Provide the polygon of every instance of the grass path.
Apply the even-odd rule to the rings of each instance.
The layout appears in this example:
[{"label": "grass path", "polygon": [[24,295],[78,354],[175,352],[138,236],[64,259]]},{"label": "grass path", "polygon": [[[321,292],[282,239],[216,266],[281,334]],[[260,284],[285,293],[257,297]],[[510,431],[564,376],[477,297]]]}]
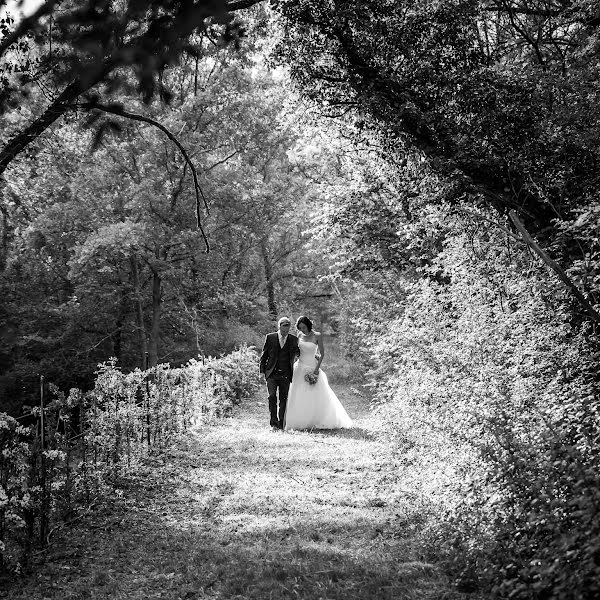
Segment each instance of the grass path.
[{"label": "grass path", "polygon": [[0,597],[22,600],[115,598],[119,599],[270,599],[291,598],[352,600],[356,599],[455,598],[435,567],[422,561],[410,545],[416,527],[415,497],[408,496],[397,479],[397,470],[386,442],[378,436],[377,423],[369,412],[367,400],[346,386],[334,386],[356,425],[349,431],[285,433],[268,429],[268,410],[260,397],[237,408],[233,418],[200,430],[185,444],[148,463],[139,477],[128,481],[109,505],[92,514],[56,539],[44,561],[28,579]]}]

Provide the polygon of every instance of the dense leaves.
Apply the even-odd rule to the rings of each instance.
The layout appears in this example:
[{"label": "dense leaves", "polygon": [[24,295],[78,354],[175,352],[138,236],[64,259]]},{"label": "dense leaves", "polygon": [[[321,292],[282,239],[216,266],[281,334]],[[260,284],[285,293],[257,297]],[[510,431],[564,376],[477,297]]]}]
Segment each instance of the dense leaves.
[{"label": "dense leaves", "polygon": [[[346,288],[353,290],[344,305],[345,328],[355,356],[370,369],[370,379],[389,432],[406,467],[399,475],[407,486],[409,480],[438,511],[439,522],[430,529],[430,553],[445,560],[449,571],[463,590],[480,590],[501,598],[591,598],[597,596],[599,527],[597,504],[600,420],[596,374],[597,345],[589,329],[573,327],[567,296],[555,277],[487,212],[473,213],[465,207],[426,208],[427,196],[444,189],[439,180],[426,169],[413,165],[411,173],[420,172],[423,197],[410,200],[405,211],[388,191],[395,179],[382,177],[376,203],[355,198],[330,207],[331,231],[344,231],[350,218],[359,224],[336,251]],[[360,246],[366,250],[359,257],[349,249]],[[412,178],[408,170],[403,185],[410,189]]]},{"label": "dense leaves", "polygon": [[[377,133],[379,142],[395,165],[403,164],[411,150],[429,159],[433,169],[447,180],[444,202],[489,203],[503,214],[514,207],[534,232],[554,242],[559,232],[571,227],[593,202],[598,183],[598,52],[597,6],[589,1],[564,4],[506,2],[482,2],[457,0],[422,2],[314,2],[310,0],[292,0],[275,3],[283,19],[283,39],[278,48],[279,58],[289,64],[294,77],[308,96],[319,102],[330,115],[348,114],[358,139],[366,128]],[[566,268],[596,251],[584,237],[575,243],[561,246],[558,257]]]},{"label": "dense leaves", "polygon": [[106,135],[91,155],[92,135],[71,122],[40,138],[30,159],[15,162],[7,177],[5,269],[1,279],[7,308],[4,321],[14,334],[2,341],[5,354],[4,389],[17,401],[30,393],[25,382],[32,373],[41,372],[61,387],[88,386],[96,363],[114,355],[125,368],[144,367],[147,353],[150,366],[167,359],[178,365],[193,356],[232,350],[241,343],[259,344],[271,318],[290,298],[302,294],[304,278],[316,276],[314,262],[309,268],[302,231],[317,197],[310,184],[315,161],[298,151],[307,135],[296,125],[293,108],[286,102],[285,80],[253,65],[251,51],[237,53],[215,48],[205,65],[189,60],[162,76],[177,93],[169,108],[157,103],[145,108],[133,97],[124,97],[130,111],[151,116],[176,133],[195,164],[202,191],[211,211],[201,216],[212,250],[207,256],[203,239],[196,230],[194,181],[186,161],[164,133],[150,124],[124,120],[121,133]]},{"label": "dense leaves", "polygon": [[[115,2],[103,0],[90,0],[85,3],[66,1],[47,0],[31,15],[16,22],[3,21],[0,42],[0,114],[18,107],[38,84],[49,98],[44,110],[6,141],[0,151],[0,176],[10,163],[34,140],[57,120],[73,108],[73,104],[80,100],[110,99],[116,91],[137,92],[146,104],[156,97],[164,101],[172,99],[172,92],[161,77],[166,67],[177,63],[183,55],[202,56],[202,46],[197,43],[198,37],[220,45],[240,41],[244,27],[234,16],[235,11],[253,6],[258,0],[214,0],[210,2],[175,1],[143,1]],[[113,120],[109,128],[118,128]]]},{"label": "dense leaves", "polygon": [[559,282],[525,246],[505,216],[513,208],[588,298],[598,307],[597,269],[598,99],[598,15],[596,3],[435,1],[427,2],[320,2],[292,0],[275,3],[282,18],[282,39],[277,56],[289,65],[301,89],[329,116],[343,119],[343,132],[384,160],[366,160],[352,188],[336,195],[328,208],[329,231],[342,236],[342,244],[332,244],[345,291],[352,290],[342,303],[349,343],[368,368],[400,452],[412,467],[405,473],[443,512],[447,524],[432,533],[435,551],[446,555],[452,572],[464,589],[476,589],[504,598],[592,598],[598,594],[598,467],[600,462],[596,331]]}]

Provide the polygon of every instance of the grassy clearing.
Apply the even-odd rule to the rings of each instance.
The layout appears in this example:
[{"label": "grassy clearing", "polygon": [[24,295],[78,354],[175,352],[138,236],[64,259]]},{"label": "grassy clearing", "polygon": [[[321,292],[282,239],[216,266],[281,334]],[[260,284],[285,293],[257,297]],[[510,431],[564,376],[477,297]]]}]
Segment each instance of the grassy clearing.
[{"label": "grassy clearing", "polygon": [[282,433],[269,430],[268,411],[263,398],[257,398],[236,409],[234,417],[209,428],[200,429],[184,444],[149,462],[137,478],[125,481],[113,500],[55,540],[44,560],[29,578],[0,594],[13,600],[77,599],[201,599],[267,599],[294,598],[344,600],[372,598],[390,599],[457,598],[434,565],[423,561],[413,545],[423,515],[418,496],[408,493],[397,478],[398,468],[385,440],[378,435],[377,422],[369,412],[367,400],[347,386],[340,385],[335,388],[356,425],[350,431]]}]

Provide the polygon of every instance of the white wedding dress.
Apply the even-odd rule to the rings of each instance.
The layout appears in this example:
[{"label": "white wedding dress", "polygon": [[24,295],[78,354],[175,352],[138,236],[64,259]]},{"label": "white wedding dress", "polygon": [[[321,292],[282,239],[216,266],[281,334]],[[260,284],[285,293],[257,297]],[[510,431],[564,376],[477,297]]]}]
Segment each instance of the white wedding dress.
[{"label": "white wedding dress", "polygon": [[305,380],[305,373],[314,372],[317,362],[315,355],[318,347],[316,343],[299,339],[300,357],[294,366],[293,377],[289,392],[284,424],[284,430],[297,429],[335,429],[352,427],[352,422],[336,395],[330,387],[325,372],[320,370],[316,384],[311,384]]}]

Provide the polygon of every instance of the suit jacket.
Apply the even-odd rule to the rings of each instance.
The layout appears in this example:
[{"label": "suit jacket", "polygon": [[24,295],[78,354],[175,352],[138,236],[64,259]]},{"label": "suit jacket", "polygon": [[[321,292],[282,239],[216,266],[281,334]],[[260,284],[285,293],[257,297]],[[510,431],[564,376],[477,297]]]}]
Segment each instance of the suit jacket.
[{"label": "suit jacket", "polygon": [[[260,373],[264,373],[266,379],[269,377],[273,371],[277,361],[277,357],[280,349],[278,332],[274,332],[266,335],[264,344],[260,359]],[[298,338],[292,334],[288,334],[286,344],[290,344],[290,370],[293,375],[293,366],[296,358],[299,354]]]}]

